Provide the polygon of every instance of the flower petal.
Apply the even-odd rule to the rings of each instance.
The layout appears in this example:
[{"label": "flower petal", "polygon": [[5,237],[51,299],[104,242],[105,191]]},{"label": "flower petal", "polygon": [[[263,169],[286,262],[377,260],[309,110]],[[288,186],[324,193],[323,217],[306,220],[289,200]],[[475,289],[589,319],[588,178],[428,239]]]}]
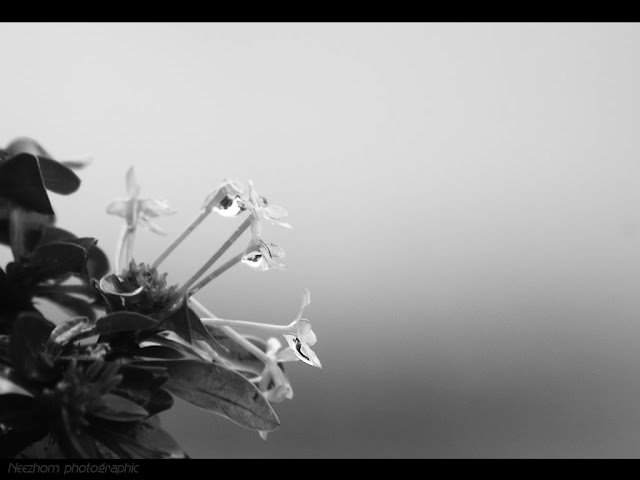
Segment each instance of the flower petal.
[{"label": "flower petal", "polygon": [[281,221],[288,217],[288,212],[282,207],[275,205],[271,205],[264,207],[264,213],[266,218],[270,220]]},{"label": "flower petal", "polygon": [[292,348],[288,347],[286,347],[279,351],[276,356],[276,361],[279,362],[291,362],[298,361],[299,359],[294,352]]},{"label": "flower petal", "polygon": [[298,358],[308,365],[314,366],[318,368],[322,368],[319,360],[316,354],[309,347],[309,346],[300,341],[301,340],[292,335],[283,335],[289,345]]},{"label": "flower petal", "polygon": [[260,197],[254,187],[253,182],[251,179],[248,181],[249,189],[249,195],[250,201],[252,204],[254,208],[258,208],[262,206],[262,202],[260,199]]},{"label": "flower petal", "polygon": [[140,219],[140,223],[146,228],[152,232],[161,235],[166,235],[166,231],[154,222],[147,217],[145,216],[141,216]]},{"label": "flower petal", "polygon": [[272,243],[266,243],[262,242],[262,244],[261,249],[266,248],[270,257],[274,259],[281,258],[285,258],[286,254],[285,250],[281,247]]},{"label": "flower petal", "polygon": [[295,321],[293,326],[297,332],[297,337],[302,342],[312,347],[317,341],[317,337],[311,328],[311,323],[308,319],[302,318],[296,321]]},{"label": "flower petal", "polygon": [[117,199],[110,203],[105,211],[109,214],[116,215],[121,217],[126,218],[127,214],[127,209],[128,201],[123,199]]},{"label": "flower petal", "polygon": [[280,403],[286,399],[290,399],[293,398],[293,391],[289,384],[285,385],[277,385],[272,389],[267,391],[263,394],[266,399],[271,403]]},{"label": "flower petal", "polygon": [[151,198],[145,198],[141,200],[141,209],[144,215],[154,218],[159,216],[163,216],[170,215],[176,213],[176,211],[170,207],[166,201],[159,200]]},{"label": "flower petal", "polygon": [[134,197],[140,194],[140,187],[137,181],[133,165],[128,170],[126,176],[126,185],[127,193],[130,197]]}]

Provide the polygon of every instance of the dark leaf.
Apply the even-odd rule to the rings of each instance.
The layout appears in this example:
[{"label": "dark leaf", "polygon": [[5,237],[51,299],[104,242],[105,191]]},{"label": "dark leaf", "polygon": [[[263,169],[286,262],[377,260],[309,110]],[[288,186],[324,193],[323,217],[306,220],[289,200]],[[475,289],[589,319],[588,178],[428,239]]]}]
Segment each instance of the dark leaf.
[{"label": "dark leaf", "polygon": [[94,278],[90,281],[93,288],[96,293],[100,298],[106,309],[106,313],[112,313],[125,310],[127,308],[123,305],[123,301],[120,296],[108,294],[103,292],[99,285],[99,281]]},{"label": "dark leaf", "polygon": [[43,179],[46,188],[52,192],[64,195],[68,195],[77,191],[80,186],[81,182],[80,178],[68,167],[48,157],[39,155],[38,158]]},{"label": "dark leaf", "polygon": [[11,209],[9,217],[9,241],[12,251],[14,259],[19,260],[25,257],[29,257],[36,248],[42,235],[43,230],[52,225],[55,220],[54,215],[47,215],[33,211],[28,210],[22,207],[13,205]]},{"label": "dark leaf", "polygon": [[[106,255],[97,245],[95,239],[89,238],[79,238],[70,232],[52,225],[47,224],[41,226],[37,236],[31,235],[33,237],[27,247],[30,252],[40,246],[55,242],[70,243],[82,246],[85,250],[87,254],[87,270],[90,278],[101,278],[108,273],[110,267],[108,259]],[[0,221],[0,243],[2,242],[3,236],[3,225]]]},{"label": "dark leaf", "polygon": [[[199,360],[206,359],[210,359],[210,355],[199,345],[193,343],[189,343],[174,332],[169,330],[165,330],[158,332],[153,332],[153,336],[145,337],[141,342],[139,338],[139,344],[142,348],[135,353],[136,356],[143,356],[149,358],[153,358],[148,354],[155,352],[162,354],[162,350],[147,350],[156,346],[165,347],[179,354],[180,358],[174,354],[165,351],[165,358],[173,358],[194,359]],[[154,344],[152,347],[148,343]]]},{"label": "dark leaf", "polygon": [[216,341],[211,335],[200,319],[191,308],[188,307],[188,303],[184,301],[182,306],[166,318],[168,328],[176,333],[189,343],[193,343],[195,336],[214,342]]},{"label": "dark leaf", "polygon": [[60,325],[56,326],[50,335],[48,342],[57,344],[63,346],[73,341],[95,335],[94,330],[96,326],[96,322],[90,320],[86,317],[77,317],[71,319]]},{"label": "dark leaf", "polygon": [[58,227],[51,225],[47,225],[42,229],[41,235],[39,239],[38,246],[44,245],[49,243],[58,242],[63,242],[75,238],[75,235],[68,231]]},{"label": "dark leaf", "polygon": [[125,429],[110,426],[99,429],[94,434],[103,443],[123,458],[133,459],[185,458],[187,456],[174,439],[155,422],[147,420]]},{"label": "dark leaf", "polygon": [[30,396],[12,393],[4,393],[0,395],[0,423],[8,421],[15,415],[21,412],[29,412],[37,410],[38,406],[38,403],[36,399]]},{"label": "dark leaf", "polygon": [[80,185],[80,179],[66,166],[55,160],[39,143],[32,139],[27,137],[21,137],[13,140],[5,150],[11,157],[20,154],[30,154],[38,157],[43,179],[47,189],[60,194],[68,194],[72,193],[78,189]]},{"label": "dark leaf", "polygon": [[12,457],[33,443],[44,437],[48,432],[48,424],[45,412],[34,398],[13,394],[0,395],[0,423],[4,426],[5,432],[0,433],[0,458],[8,458]]},{"label": "dark leaf", "polygon": [[131,400],[146,408],[147,405],[154,393],[160,389],[161,385],[167,381],[168,375],[165,369],[160,367],[150,368],[128,364],[124,364],[119,371],[123,377],[121,383],[115,388],[114,392]]},{"label": "dark leaf", "polygon": [[58,429],[59,433],[60,445],[68,458],[94,459],[101,457],[94,439],[83,427],[72,422],[71,417],[66,409],[62,407],[59,422],[60,426]]},{"label": "dark leaf", "polygon": [[[185,359],[189,358],[193,359],[194,355],[166,346],[155,345],[153,346],[146,346],[132,353],[137,358],[157,359],[166,360]],[[199,358],[197,355],[195,358]]]},{"label": "dark leaf", "polygon": [[173,394],[192,404],[228,418],[242,426],[254,430],[270,431],[279,427],[280,423],[273,409],[257,388],[243,376],[233,371],[214,364],[190,360],[170,361],[162,363],[169,371],[170,378],[164,387]]},{"label": "dark leaf", "polygon": [[161,388],[154,392],[149,400],[145,405],[145,409],[146,408],[150,415],[155,415],[161,412],[168,410],[173,406],[174,402],[173,396],[167,391]]},{"label": "dark leaf", "polygon": [[87,263],[86,267],[89,278],[95,278],[100,279],[106,275],[110,268],[109,260],[106,255],[97,245],[97,240],[89,237],[85,237],[83,238],[77,238],[67,239],[66,242],[76,244],[84,248],[87,255]]},{"label": "dark leaf", "polygon": [[75,237],[71,238],[68,238],[62,241],[64,243],[70,243],[82,247],[87,253],[97,243],[97,239],[90,237]]},{"label": "dark leaf", "polygon": [[64,242],[55,242],[41,246],[34,252],[32,257],[22,266],[20,276],[33,284],[39,283],[43,281],[70,274],[81,275],[86,274],[86,252],[82,247]]},{"label": "dark leaf", "polygon": [[94,406],[91,411],[91,415],[108,420],[122,422],[133,422],[142,420],[150,414],[144,408],[130,400],[118,395],[108,393],[102,395],[98,405]]},{"label": "dark leaf", "polygon": [[30,314],[26,314],[19,317],[14,324],[13,333],[11,337],[10,345],[13,364],[17,372],[25,378],[29,380],[45,380],[50,378],[51,373],[50,369],[45,363],[42,357],[42,353],[51,333],[54,329],[54,325],[50,322],[41,317]]},{"label": "dark leaf", "polygon": [[95,245],[88,251],[87,266],[87,271],[90,279],[98,279],[103,277],[110,271],[110,264],[107,256],[102,249]]},{"label": "dark leaf", "polygon": [[133,312],[115,312],[100,318],[97,322],[94,334],[105,335],[122,332],[144,330],[157,327],[160,322],[148,316]]},{"label": "dark leaf", "polygon": [[[0,335],[0,363],[6,365],[11,365],[10,342],[10,335]],[[1,372],[1,366],[0,369]]]},{"label": "dark leaf", "polygon": [[0,164],[0,197],[9,200],[22,207],[47,215],[52,215],[54,214],[44,183],[37,158],[31,154],[25,153],[21,153],[8,159]]},{"label": "dark leaf", "polygon": [[[9,216],[0,218],[0,244],[6,245],[10,245],[9,220]],[[0,203],[4,203],[3,202],[0,198]]]},{"label": "dark leaf", "polygon": [[55,438],[50,431],[49,434],[20,451],[15,457],[17,459],[36,459],[40,460],[47,459],[65,459],[65,455],[59,443],[55,439]]}]

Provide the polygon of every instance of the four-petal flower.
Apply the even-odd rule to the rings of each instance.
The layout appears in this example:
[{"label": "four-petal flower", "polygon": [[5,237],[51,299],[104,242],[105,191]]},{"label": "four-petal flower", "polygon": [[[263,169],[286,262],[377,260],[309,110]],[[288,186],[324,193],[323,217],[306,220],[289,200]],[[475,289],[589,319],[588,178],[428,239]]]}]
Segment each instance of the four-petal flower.
[{"label": "four-petal flower", "polygon": [[170,208],[166,202],[152,198],[140,196],[140,187],[137,181],[133,167],[130,167],[126,175],[126,182],[128,198],[124,199],[120,198],[113,201],[107,208],[107,213],[124,218],[129,229],[134,230],[139,223],[152,232],[160,234],[166,233],[161,227],[156,224],[150,219],[175,213],[174,209]]},{"label": "four-petal flower", "polygon": [[107,209],[107,213],[124,218],[126,223],[118,243],[118,247],[115,258],[115,268],[118,273],[124,265],[128,265],[133,255],[133,244],[138,224],[142,224],[147,229],[158,234],[165,234],[164,230],[154,223],[151,219],[160,216],[174,214],[175,210],[171,209],[166,202],[151,198],[140,196],[140,188],[133,167],[130,167],[126,175],[126,183],[128,198],[124,199],[117,199],[110,203]]},{"label": "four-petal flower", "polygon": [[259,195],[255,189],[252,180],[249,180],[249,193],[241,198],[241,207],[249,210],[253,216],[254,220],[251,226],[252,236],[256,244],[261,237],[261,222],[262,220],[287,228],[293,228],[290,224],[284,221],[288,216],[288,212],[282,207],[275,205],[269,205],[265,197]]}]

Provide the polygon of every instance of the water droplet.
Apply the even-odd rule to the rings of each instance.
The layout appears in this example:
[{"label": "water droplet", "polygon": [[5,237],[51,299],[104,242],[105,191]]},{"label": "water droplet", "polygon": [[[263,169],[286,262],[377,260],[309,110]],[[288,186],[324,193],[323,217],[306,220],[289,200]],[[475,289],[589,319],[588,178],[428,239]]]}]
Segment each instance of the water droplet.
[{"label": "water droplet", "polygon": [[216,212],[225,217],[232,217],[238,215],[243,209],[240,203],[238,196],[227,195],[219,204],[219,205],[213,208]]},{"label": "water droplet", "polygon": [[256,252],[251,252],[247,254],[243,257],[242,262],[249,266],[253,268],[259,268],[263,264],[264,258],[263,254],[259,251],[254,251]]}]

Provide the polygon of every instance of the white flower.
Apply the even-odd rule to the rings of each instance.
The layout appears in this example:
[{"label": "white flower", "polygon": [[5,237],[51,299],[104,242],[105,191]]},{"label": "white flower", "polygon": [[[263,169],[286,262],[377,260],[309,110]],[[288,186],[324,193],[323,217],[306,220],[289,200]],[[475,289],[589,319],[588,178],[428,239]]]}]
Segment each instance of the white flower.
[{"label": "white flower", "polygon": [[253,238],[242,257],[242,262],[250,267],[262,270],[266,270],[274,268],[279,269],[286,269],[286,265],[278,260],[279,259],[285,257],[285,251],[280,247],[272,243],[266,243],[260,239],[256,242]]},{"label": "white flower", "polygon": [[251,212],[254,218],[251,228],[253,238],[256,243],[261,237],[261,220],[267,221],[273,224],[281,226],[285,228],[292,228],[292,226],[283,220],[288,217],[288,212],[282,207],[274,205],[269,205],[265,197],[259,195],[255,189],[252,180],[249,180],[249,195],[244,195],[241,200],[241,206]]},{"label": "white flower", "polygon": [[318,368],[322,368],[320,360],[315,353],[310,347],[314,345],[317,341],[317,337],[311,328],[311,324],[309,320],[302,317],[303,311],[310,303],[310,293],[307,288],[303,297],[303,301],[299,312],[296,318],[287,328],[293,330],[296,334],[283,334],[283,336],[296,356],[305,363]]},{"label": "white flower", "polygon": [[244,192],[238,183],[234,181],[225,179],[212,193],[207,196],[203,205],[202,209],[208,211],[213,210],[223,216],[228,217],[236,216],[244,210],[243,203],[241,199]]},{"label": "white flower", "polygon": [[172,214],[176,211],[171,209],[166,202],[152,198],[140,196],[140,187],[137,181],[133,167],[130,167],[126,175],[126,183],[128,198],[124,199],[120,198],[113,201],[107,208],[107,213],[121,217],[125,219],[128,229],[133,231],[140,224],[152,232],[164,235],[165,231],[150,219]]}]

